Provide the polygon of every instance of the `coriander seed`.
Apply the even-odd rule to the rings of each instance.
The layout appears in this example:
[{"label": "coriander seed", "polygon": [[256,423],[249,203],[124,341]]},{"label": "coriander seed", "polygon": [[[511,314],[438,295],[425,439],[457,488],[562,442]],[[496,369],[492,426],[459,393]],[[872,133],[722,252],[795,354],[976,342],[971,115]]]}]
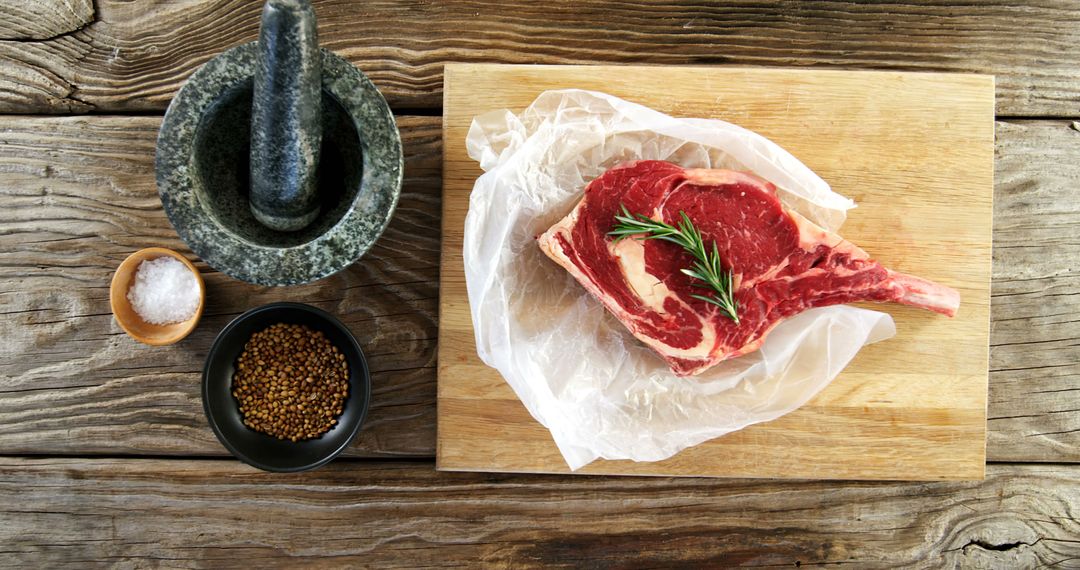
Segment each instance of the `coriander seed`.
[{"label": "coriander seed", "polygon": [[277,438],[294,442],[319,437],[335,426],[348,396],[349,380],[348,366],[344,356],[323,333],[302,325],[278,323],[254,334],[245,345],[237,363],[233,381],[232,394],[238,405],[247,427]]}]

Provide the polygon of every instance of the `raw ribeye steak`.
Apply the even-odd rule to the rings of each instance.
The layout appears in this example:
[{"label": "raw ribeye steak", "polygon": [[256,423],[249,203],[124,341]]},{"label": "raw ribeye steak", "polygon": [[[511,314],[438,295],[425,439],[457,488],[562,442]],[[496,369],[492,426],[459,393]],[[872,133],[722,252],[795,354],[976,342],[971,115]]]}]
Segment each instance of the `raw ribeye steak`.
[{"label": "raw ribeye steak", "polygon": [[[541,248],[594,295],[638,338],[657,351],[680,377],[701,373],[718,362],[758,350],[770,330],[783,320],[810,308],[859,301],[898,302],[953,316],[959,305],[959,292],[923,279],[892,271],[872,260],[863,250],[782,205],[772,184],[748,173],[724,170],[686,169],[665,161],[637,161],[613,167],[587,186],[583,198],[573,211],[537,239]],[[733,272],[734,296],[738,306],[739,325],[714,306],[691,295],[702,294],[701,283],[681,271],[692,266],[694,258],[679,245],[662,240],[614,239],[608,235],[623,208],[677,226],[684,211],[709,246],[715,241],[724,268]]]}]

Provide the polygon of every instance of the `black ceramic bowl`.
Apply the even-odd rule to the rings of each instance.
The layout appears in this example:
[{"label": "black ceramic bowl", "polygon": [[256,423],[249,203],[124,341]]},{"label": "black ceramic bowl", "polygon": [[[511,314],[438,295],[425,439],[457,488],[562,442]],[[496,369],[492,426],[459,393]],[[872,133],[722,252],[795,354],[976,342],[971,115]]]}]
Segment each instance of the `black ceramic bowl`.
[{"label": "black ceramic bowl", "polygon": [[[208,355],[203,373],[202,393],[204,410],[211,427],[222,444],[237,458],[260,469],[277,472],[297,472],[316,468],[328,462],[343,451],[359,432],[369,405],[370,395],[370,375],[363,352],[348,328],[328,313],[311,306],[294,303],[275,303],[250,310],[230,322],[218,335]],[[318,438],[295,442],[281,440],[245,427],[237,402],[231,393],[234,368],[245,344],[253,334],[277,323],[301,324],[322,332],[347,358],[349,373],[349,393],[337,423],[332,429]]]}]

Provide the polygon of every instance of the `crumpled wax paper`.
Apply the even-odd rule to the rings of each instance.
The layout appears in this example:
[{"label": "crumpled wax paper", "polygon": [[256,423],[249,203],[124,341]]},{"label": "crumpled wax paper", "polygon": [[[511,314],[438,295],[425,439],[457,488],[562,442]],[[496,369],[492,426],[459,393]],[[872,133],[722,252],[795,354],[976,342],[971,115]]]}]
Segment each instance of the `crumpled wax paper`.
[{"label": "crumpled wax paper", "polygon": [[570,468],[575,470],[598,458],[658,462],[686,448],[756,423],[772,420],[801,406],[827,385],[864,345],[891,337],[896,331],[888,314],[843,305],[809,310],[776,326],[759,351],[722,363],[695,377],[677,378],[659,356],[642,343],[564,270],[543,254],[534,239],[570,211],[579,200],[587,183],[620,162],[642,159],[667,160],[687,168],[724,168],[750,171],[778,186],[783,203],[824,227],[836,231],[854,202],[832,191],[820,177],[776,144],[746,129],[719,120],[679,119],[603,93],[578,90],[544,91],[520,116],[504,110],[475,117],[467,137],[468,153],[486,171],[475,183],[464,228],[464,268],[479,357],[502,374],[535,419],[547,427]]}]

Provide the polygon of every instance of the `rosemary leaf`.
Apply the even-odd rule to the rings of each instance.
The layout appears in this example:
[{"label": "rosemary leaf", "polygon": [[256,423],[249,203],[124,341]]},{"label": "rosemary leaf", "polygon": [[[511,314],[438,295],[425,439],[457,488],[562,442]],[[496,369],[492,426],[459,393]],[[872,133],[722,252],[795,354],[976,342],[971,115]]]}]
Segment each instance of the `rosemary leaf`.
[{"label": "rosemary leaf", "polygon": [[692,294],[691,297],[707,302],[716,306],[738,326],[739,322],[737,302],[734,297],[733,272],[724,270],[721,262],[717,244],[713,241],[711,251],[707,250],[701,234],[684,211],[680,211],[680,220],[676,226],[652,219],[642,214],[633,214],[622,204],[620,213],[615,216],[616,225],[608,234],[617,242],[627,237],[634,236],[640,240],[658,239],[675,243],[691,254],[695,260],[691,268],[682,268],[682,273],[700,282],[693,285],[703,288],[709,289],[714,293],[710,296]]}]

